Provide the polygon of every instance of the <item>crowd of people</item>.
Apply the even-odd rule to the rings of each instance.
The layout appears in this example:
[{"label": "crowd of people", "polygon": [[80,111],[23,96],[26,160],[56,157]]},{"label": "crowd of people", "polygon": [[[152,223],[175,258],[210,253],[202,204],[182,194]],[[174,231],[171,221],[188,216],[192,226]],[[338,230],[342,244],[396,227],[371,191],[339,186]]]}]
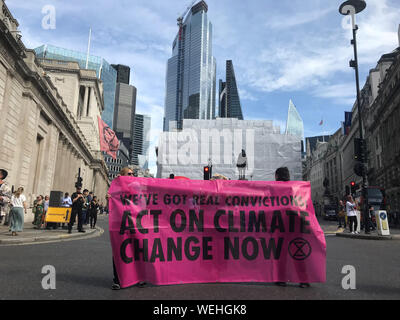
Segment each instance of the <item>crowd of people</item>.
[{"label": "crowd of people", "polygon": [[[68,229],[68,233],[70,233],[78,215],[78,232],[85,232],[82,226],[90,224],[91,229],[95,228],[98,214],[108,213],[107,206],[99,202],[98,197],[86,189],[81,192],[81,188],[77,188],[70,198],[68,191],[64,196],[60,205],[63,207],[71,207],[71,216],[70,221],[67,225],[58,223],[46,222],[46,215],[49,209],[50,197],[48,196],[38,195],[33,203],[32,212],[34,216],[32,223],[35,229],[57,229],[59,228]],[[21,186],[14,192],[5,180],[9,173],[4,169],[0,169],[0,223],[8,226],[12,236],[17,236],[19,232],[23,231],[25,217],[28,207],[26,196],[23,194],[24,190]]]},{"label": "crowd of people", "polygon": [[98,197],[93,194],[93,192],[88,192],[90,190],[84,189],[82,193],[82,187],[78,186],[75,191],[70,198],[69,193],[65,193],[65,194],[62,200],[62,206],[67,207],[71,207],[71,215],[70,220],[68,224],[68,233],[72,233],[72,229],[77,217],[78,219],[78,227],[77,225],[78,232],[85,232],[82,225],[86,225],[90,224],[90,228],[94,229],[96,225],[98,213],[102,214],[108,211],[103,204],[104,203],[99,203]]},{"label": "crowd of people", "polygon": [[367,218],[367,224],[366,228],[365,228],[363,216],[362,217],[360,204],[355,201],[351,195],[347,195],[345,202],[341,200],[339,201],[338,218],[338,228],[342,228],[347,229],[348,226],[350,234],[359,234],[358,227],[358,213],[360,213],[360,229],[364,229],[367,234],[376,229],[376,225],[373,220],[374,212],[374,208],[370,205],[369,211],[369,215]]}]

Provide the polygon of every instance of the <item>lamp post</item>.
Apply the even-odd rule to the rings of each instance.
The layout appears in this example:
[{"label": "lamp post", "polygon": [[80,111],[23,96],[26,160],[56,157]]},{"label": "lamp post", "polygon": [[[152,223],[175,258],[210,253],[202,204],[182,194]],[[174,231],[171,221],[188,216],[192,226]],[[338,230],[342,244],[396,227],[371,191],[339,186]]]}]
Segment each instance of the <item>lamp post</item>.
[{"label": "lamp post", "polygon": [[356,32],[358,28],[355,21],[355,15],[363,11],[366,7],[366,2],[363,0],[349,0],[344,2],[340,5],[339,10],[340,14],[345,15],[351,15],[353,38],[351,42],[354,48],[354,60],[350,60],[350,67],[353,67],[355,70],[356,84],[357,96],[357,106],[359,125],[359,133],[362,144],[364,146],[361,150],[361,159],[363,168],[362,173],[362,186],[363,206],[361,209],[363,213],[364,227],[365,233],[369,233],[369,218],[368,197],[367,188],[368,180],[367,182],[366,161],[366,143],[363,142],[364,138],[362,128],[360,94],[359,77],[358,62],[357,49]]}]

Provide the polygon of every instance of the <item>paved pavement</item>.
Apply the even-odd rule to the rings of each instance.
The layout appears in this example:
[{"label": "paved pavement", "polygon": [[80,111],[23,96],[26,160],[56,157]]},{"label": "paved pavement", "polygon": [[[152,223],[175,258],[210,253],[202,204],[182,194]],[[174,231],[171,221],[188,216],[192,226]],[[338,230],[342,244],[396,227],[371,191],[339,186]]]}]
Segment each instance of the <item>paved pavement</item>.
[{"label": "paved pavement", "polygon": [[[10,245],[25,244],[46,242],[53,241],[59,241],[76,239],[89,238],[101,235],[104,231],[101,227],[97,227],[91,230],[89,224],[85,229],[86,233],[79,233],[76,229],[76,224],[74,225],[74,229],[72,233],[68,234],[66,229],[62,229],[60,228],[56,230],[50,229],[51,230],[44,229],[36,230],[31,222],[26,222],[24,226],[23,232],[18,233],[18,236],[12,236],[8,226],[0,225],[0,245]],[[366,235],[362,232],[356,235],[351,234],[348,229],[346,230],[337,228],[337,223],[332,221],[326,221],[321,218],[320,217],[319,222],[322,229],[326,235],[334,235],[344,237],[360,239],[381,240],[400,240],[400,229],[390,229],[391,236],[379,236],[375,230],[370,235]],[[102,218],[108,220],[104,214]]]},{"label": "paved pavement", "polygon": [[[312,284],[311,288],[302,289],[295,283],[291,283],[286,287],[279,287],[271,283],[217,283],[172,285],[160,286],[149,284],[142,288],[136,286],[117,291],[111,290],[112,278],[112,268],[111,249],[108,228],[108,218],[104,215],[99,217],[98,226],[105,230],[101,236],[90,237],[85,235],[81,238],[58,241],[40,242],[23,245],[1,245],[0,250],[0,281],[1,285],[0,300],[16,299],[39,300],[69,299],[78,300],[94,299],[99,300],[233,300],[316,300],[329,299],[364,300],[399,299],[400,287],[398,267],[400,263],[400,241],[370,241],[337,237],[334,233],[326,233],[327,253],[327,282]],[[56,290],[43,290],[42,283],[46,273],[42,271],[44,266],[54,266],[56,273]],[[347,274],[343,272],[344,266],[354,266],[356,273],[356,290],[344,290],[342,286],[343,279]],[[336,222],[321,221],[322,228],[327,232],[336,230]]]},{"label": "paved pavement", "polygon": [[90,225],[84,226],[85,233],[81,233],[76,230],[77,224],[75,223],[74,227],[71,234],[68,234],[68,230],[59,228],[54,230],[53,228],[49,230],[44,228],[40,229],[35,229],[33,224],[30,222],[26,222],[24,225],[23,231],[17,233],[17,236],[12,236],[9,230],[9,226],[0,225],[0,245],[12,245],[25,244],[68,240],[76,239],[89,238],[100,235],[105,231],[101,228],[97,227],[94,229],[90,229]]}]

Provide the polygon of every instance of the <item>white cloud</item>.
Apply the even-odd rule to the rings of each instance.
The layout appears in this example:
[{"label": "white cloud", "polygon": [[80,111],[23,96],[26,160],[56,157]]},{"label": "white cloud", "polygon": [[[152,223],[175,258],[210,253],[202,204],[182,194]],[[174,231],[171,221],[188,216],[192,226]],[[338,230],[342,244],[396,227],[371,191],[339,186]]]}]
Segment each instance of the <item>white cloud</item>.
[{"label": "white cloud", "polygon": [[[273,3],[262,0],[243,1],[220,0],[208,2],[210,19],[213,25],[213,53],[217,60],[218,73],[225,68],[224,60],[233,60],[241,100],[258,101],[265,106],[268,93],[277,93],[299,91],[307,95],[326,99],[333,103],[351,105],[354,101],[355,90],[353,82],[355,72],[347,65],[353,54],[350,43],[351,31],[342,29],[340,15],[335,5],[326,7],[326,0],[292,0]],[[155,164],[154,147],[158,142],[158,134],[162,129],[164,109],[166,63],[171,53],[171,45],[177,31],[176,20],[188,4],[178,1],[120,0],[113,2],[107,0],[83,1],[40,0],[34,1],[15,0],[6,2],[12,12],[17,11],[24,42],[27,47],[35,47],[45,43],[82,51],[86,51],[89,25],[93,30],[92,54],[103,57],[111,63],[128,64],[132,70],[131,82],[138,89],[137,111],[152,116],[152,144],[150,152],[153,169]],[[361,71],[373,68],[382,54],[389,52],[398,46],[397,33],[400,16],[398,2],[386,0],[368,0],[366,10],[358,15],[358,48]],[[55,4],[57,14],[57,29],[53,31],[41,30],[42,5]],[[286,121],[277,119],[283,131]],[[256,111],[263,117],[266,107]],[[259,92],[267,93],[260,96]]]},{"label": "white cloud", "polygon": [[315,21],[320,19],[327,15],[327,14],[332,12],[336,8],[330,7],[322,10],[318,8],[312,11],[299,12],[292,15],[287,13],[283,15],[277,16],[267,22],[265,25],[267,28],[276,29],[286,29],[295,27]]},{"label": "white cloud", "polygon": [[250,92],[244,89],[238,89],[239,93],[240,100],[256,101],[260,100],[257,97]]}]

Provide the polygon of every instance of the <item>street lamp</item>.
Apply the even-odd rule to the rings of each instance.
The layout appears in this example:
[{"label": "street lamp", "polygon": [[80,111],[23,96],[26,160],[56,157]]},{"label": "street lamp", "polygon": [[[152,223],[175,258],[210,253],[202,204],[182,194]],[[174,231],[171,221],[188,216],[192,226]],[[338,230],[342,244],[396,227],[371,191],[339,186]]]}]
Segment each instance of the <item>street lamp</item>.
[{"label": "street lamp", "polygon": [[[355,15],[363,11],[366,7],[366,2],[362,0],[349,0],[344,2],[340,5],[339,10],[340,14],[345,15],[350,15],[351,17],[352,23],[353,39],[350,41],[354,48],[354,60],[350,60],[350,67],[353,67],[355,70],[356,84],[357,96],[357,105],[359,124],[359,133],[361,142],[364,138],[363,136],[361,115],[360,94],[359,80],[358,59],[357,52],[356,31],[359,29],[355,22]],[[363,206],[362,211],[363,213],[365,233],[369,233],[369,222],[368,214],[369,216],[368,199],[367,188],[368,180],[367,182],[366,161],[366,149],[364,148],[360,151],[362,152],[361,157],[363,167],[362,174],[362,184]]]}]

